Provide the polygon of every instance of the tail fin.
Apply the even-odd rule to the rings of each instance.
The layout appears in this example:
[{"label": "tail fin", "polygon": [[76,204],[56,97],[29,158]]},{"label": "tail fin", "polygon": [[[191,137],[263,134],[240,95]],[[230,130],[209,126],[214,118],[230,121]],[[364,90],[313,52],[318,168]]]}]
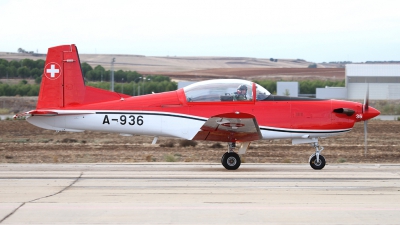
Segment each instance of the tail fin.
[{"label": "tail fin", "polygon": [[85,86],[78,53],[76,46],[74,44],[70,45],[65,45],[49,48],[44,69],[37,106],[37,109],[55,109],[64,108],[70,106],[74,106],[104,101],[118,100],[122,97],[131,97],[126,95],[121,95],[117,93]]}]

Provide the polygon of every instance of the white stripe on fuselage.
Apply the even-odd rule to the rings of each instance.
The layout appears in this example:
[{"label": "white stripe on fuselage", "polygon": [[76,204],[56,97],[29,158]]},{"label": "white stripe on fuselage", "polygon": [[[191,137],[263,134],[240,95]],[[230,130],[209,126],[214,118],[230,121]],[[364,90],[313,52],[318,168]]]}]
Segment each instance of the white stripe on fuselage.
[{"label": "white stripe on fuselage", "polygon": [[[51,110],[59,114],[55,116],[44,116],[36,115],[32,116],[27,119],[31,124],[47,129],[61,131],[82,131],[87,130],[91,131],[110,132],[129,134],[160,136],[169,136],[190,139],[194,137],[208,118],[184,114],[166,112],[152,111],[132,111],[110,110]],[[352,130],[350,129],[326,130],[318,130],[292,129],[263,126],[259,126],[264,139],[286,139],[301,138],[308,134],[311,137],[327,137],[336,135]]]}]

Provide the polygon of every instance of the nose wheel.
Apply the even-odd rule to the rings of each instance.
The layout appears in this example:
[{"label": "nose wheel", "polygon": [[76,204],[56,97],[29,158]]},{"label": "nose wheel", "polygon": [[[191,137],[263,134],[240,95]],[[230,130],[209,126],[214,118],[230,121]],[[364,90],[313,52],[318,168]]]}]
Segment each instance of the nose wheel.
[{"label": "nose wheel", "polygon": [[323,155],[320,154],[320,152],[324,149],[323,147],[318,145],[318,143],[312,143],[313,147],[315,147],[316,151],[315,153],[310,156],[309,161],[311,167],[316,170],[320,170],[324,168],[326,163],[326,161]]},{"label": "nose wheel", "polygon": [[321,155],[319,155],[319,160],[317,160],[317,157],[314,153],[312,156],[311,154],[310,161],[310,165],[313,169],[318,170],[319,170],[323,169],[326,163],[325,158]]}]

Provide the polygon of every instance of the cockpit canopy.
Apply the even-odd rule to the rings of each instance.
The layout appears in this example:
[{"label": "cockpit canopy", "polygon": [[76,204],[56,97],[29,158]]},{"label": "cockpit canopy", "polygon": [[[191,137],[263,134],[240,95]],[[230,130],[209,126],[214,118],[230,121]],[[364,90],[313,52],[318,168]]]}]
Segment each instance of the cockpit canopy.
[{"label": "cockpit canopy", "polygon": [[[215,80],[211,80],[198,82],[183,88],[188,102],[211,102],[234,101],[253,101],[254,98],[253,93],[253,82],[237,79],[219,79]],[[267,90],[260,85],[256,84],[256,100],[262,100],[267,98],[271,94]]]}]

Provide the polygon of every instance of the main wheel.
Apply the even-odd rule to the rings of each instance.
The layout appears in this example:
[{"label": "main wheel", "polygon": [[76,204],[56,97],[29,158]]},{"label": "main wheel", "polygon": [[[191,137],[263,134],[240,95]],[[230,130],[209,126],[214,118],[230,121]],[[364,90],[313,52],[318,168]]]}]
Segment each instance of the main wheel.
[{"label": "main wheel", "polygon": [[310,161],[310,165],[313,169],[318,170],[319,170],[323,169],[326,163],[325,158],[321,155],[319,155],[319,162],[317,162],[317,159],[315,154],[314,153],[311,157]]},{"label": "main wheel", "polygon": [[239,168],[241,163],[240,156],[236,153],[232,152],[230,153],[225,153],[223,157],[222,158],[222,165],[228,170],[235,170]]},{"label": "main wheel", "polygon": [[221,165],[223,163],[224,157],[229,153],[227,152],[225,153],[224,154],[221,158]]}]

